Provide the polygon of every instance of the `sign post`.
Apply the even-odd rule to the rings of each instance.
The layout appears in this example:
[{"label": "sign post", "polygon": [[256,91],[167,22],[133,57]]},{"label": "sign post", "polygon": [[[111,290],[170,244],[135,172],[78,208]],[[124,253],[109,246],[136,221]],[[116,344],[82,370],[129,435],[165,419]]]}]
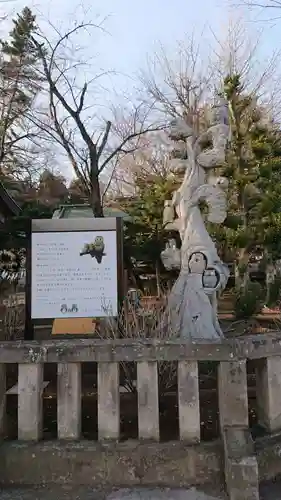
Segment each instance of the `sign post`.
[{"label": "sign post", "polygon": [[122,220],[118,218],[82,218],[80,219],[40,219],[32,221],[31,234],[31,278],[29,282],[31,291],[30,304],[32,322],[47,319],[92,318],[117,317],[123,296],[123,289]]}]

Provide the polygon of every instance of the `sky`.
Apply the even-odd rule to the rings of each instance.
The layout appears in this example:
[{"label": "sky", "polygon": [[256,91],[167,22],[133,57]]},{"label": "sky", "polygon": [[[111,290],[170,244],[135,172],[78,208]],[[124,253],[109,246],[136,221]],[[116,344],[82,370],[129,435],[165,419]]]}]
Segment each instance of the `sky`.
[{"label": "sky", "polygon": [[[39,0],[31,2],[27,0],[12,0],[3,6],[3,11],[7,4],[7,10],[20,8],[26,4],[33,5],[35,9],[45,17],[51,19],[57,25],[62,22],[66,24],[75,17],[80,21],[83,16],[83,10],[86,14],[85,17],[92,20],[99,19],[106,19],[104,26],[109,33],[98,42],[98,50],[110,65],[128,71],[142,63],[144,55],[152,50],[156,41],[160,40],[164,43],[180,38],[187,32],[198,26],[201,31],[205,23],[220,24],[224,0],[199,0],[195,1],[187,0],[175,0],[171,2],[167,0],[146,0],[129,2],[129,0],[102,0],[98,1],[84,0],[61,0],[57,1]],[[93,50],[97,50],[96,41],[93,41]]]},{"label": "sky", "polygon": [[[172,48],[175,43],[194,33],[202,46],[206,48],[215,41],[215,36],[222,37],[230,16],[237,16],[237,9],[231,9],[231,0],[163,0],[143,0],[139,1],[119,0],[58,0],[34,0],[30,2],[26,0],[6,0],[2,5],[1,11],[10,13],[18,11],[25,5],[31,6],[37,14],[41,24],[47,23],[45,30],[53,36],[53,32],[48,25],[49,20],[62,31],[72,26],[74,21],[80,22],[87,20],[99,23],[103,20],[103,27],[105,31],[95,30],[90,38],[81,33],[77,36],[77,44],[86,45],[83,51],[83,57],[87,54],[90,58],[94,57],[96,66],[105,70],[115,71],[118,75],[114,80],[115,90],[124,89],[124,85],[130,85],[127,80],[134,79],[137,72],[146,65],[148,56],[152,55],[160,44]],[[278,33],[280,27],[271,23],[266,30],[267,35],[263,37],[264,52],[269,53],[280,44]],[[259,29],[256,23],[248,23],[251,31]],[[7,29],[7,22],[2,30]]]},{"label": "sky", "polygon": [[[106,83],[100,88],[95,100],[105,108],[120,95],[129,95],[134,92],[138,73],[146,66],[148,57],[152,57],[160,44],[168,49],[171,57],[177,41],[189,38],[192,33],[200,44],[201,52],[208,51],[216,42],[216,37],[221,39],[225,35],[229,19],[241,18],[241,10],[232,8],[236,0],[156,0],[139,0],[135,1],[123,0],[6,0],[0,3],[0,14],[11,16],[27,5],[37,14],[38,21],[49,38],[54,37],[54,31],[50,26],[50,21],[61,32],[67,31],[75,22],[79,24],[84,21],[90,21],[98,24],[102,23],[103,30],[92,30],[90,36],[80,31],[75,36],[74,42],[77,47],[84,47],[75,54],[85,60],[90,61],[93,74],[100,71],[109,72]],[[280,25],[279,21],[262,24],[257,21],[256,16],[244,11],[243,12],[248,31],[255,37],[263,25],[263,34],[260,40],[259,49],[265,59],[269,58],[274,51],[281,48]],[[0,36],[5,38],[10,26],[9,21],[3,21],[0,26]],[[264,18],[260,16],[259,21]]]}]

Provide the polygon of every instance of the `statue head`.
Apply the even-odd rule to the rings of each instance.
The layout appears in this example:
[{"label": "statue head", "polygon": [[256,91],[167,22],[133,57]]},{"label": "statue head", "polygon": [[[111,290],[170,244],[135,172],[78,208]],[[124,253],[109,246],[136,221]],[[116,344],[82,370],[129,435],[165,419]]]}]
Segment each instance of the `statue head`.
[{"label": "statue head", "polygon": [[199,273],[199,274],[203,273],[207,266],[207,258],[203,252],[195,252],[190,255],[188,263],[189,272],[192,273]]}]

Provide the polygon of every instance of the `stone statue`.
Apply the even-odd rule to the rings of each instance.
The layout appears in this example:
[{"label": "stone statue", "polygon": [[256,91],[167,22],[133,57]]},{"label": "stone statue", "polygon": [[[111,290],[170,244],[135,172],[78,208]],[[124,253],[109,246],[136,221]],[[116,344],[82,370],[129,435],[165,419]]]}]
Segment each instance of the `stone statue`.
[{"label": "stone statue", "polygon": [[174,158],[175,171],[184,171],[184,177],[181,186],[175,192],[171,201],[166,201],[164,209],[163,220],[166,230],[179,232],[181,240],[181,250],[174,245],[168,244],[161,254],[162,262],[167,269],[181,269],[178,278],[171,291],[168,301],[167,311],[169,326],[173,333],[178,335],[182,338],[197,339],[219,339],[223,337],[217,316],[217,291],[223,289],[226,285],[229,275],[228,267],[220,260],[215,245],[206,228],[199,204],[204,201],[208,208],[207,220],[218,224],[223,222],[226,217],[226,194],[228,183],[226,178],[214,175],[213,169],[222,166],[225,161],[226,148],[229,137],[229,127],[227,123],[227,111],[224,103],[220,102],[214,109],[213,122],[207,131],[202,134],[197,138],[193,136],[192,130],[183,119],[176,119],[171,123],[170,135],[173,141],[185,141],[185,151],[182,158]]}]

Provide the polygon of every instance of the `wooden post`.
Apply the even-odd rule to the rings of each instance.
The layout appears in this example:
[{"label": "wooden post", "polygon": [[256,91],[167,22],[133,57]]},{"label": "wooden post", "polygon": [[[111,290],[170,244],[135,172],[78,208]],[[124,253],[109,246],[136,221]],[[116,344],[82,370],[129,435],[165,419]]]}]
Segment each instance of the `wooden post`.
[{"label": "wooden post", "polygon": [[6,368],[5,364],[0,364],[0,440],[5,437],[6,427]]},{"label": "wooden post", "polygon": [[81,432],[81,363],[58,363],[58,409],[58,439],[79,439]]},{"label": "wooden post", "polygon": [[18,373],[18,440],[38,440],[42,437],[43,429],[43,400],[42,396],[43,390],[43,364],[19,364]]},{"label": "wooden post", "polygon": [[123,248],[123,219],[120,217],[116,217],[116,234],[117,242],[116,240],[117,246],[117,262],[118,284],[118,307],[119,315],[122,311],[125,296],[127,292],[125,285],[124,263]]},{"label": "wooden post", "polygon": [[138,399],[138,419],[139,439],[152,439],[158,441],[159,439],[159,408],[158,385],[158,379],[157,362],[147,362],[143,361],[137,363],[137,377]]},{"label": "wooden post", "polygon": [[34,340],[34,327],[32,319],[31,307],[32,297],[32,219],[27,220],[26,237],[26,273],[25,296],[25,321],[24,336],[24,340]]},{"label": "wooden post", "polygon": [[200,441],[200,420],[199,397],[198,366],[198,362],[184,361],[180,361],[178,364],[178,393],[179,415],[179,423],[180,439],[185,441],[191,444]]},{"label": "wooden post", "polygon": [[98,432],[99,440],[110,439],[118,440],[120,435],[120,405],[119,382],[119,363],[99,363],[98,366]]}]

